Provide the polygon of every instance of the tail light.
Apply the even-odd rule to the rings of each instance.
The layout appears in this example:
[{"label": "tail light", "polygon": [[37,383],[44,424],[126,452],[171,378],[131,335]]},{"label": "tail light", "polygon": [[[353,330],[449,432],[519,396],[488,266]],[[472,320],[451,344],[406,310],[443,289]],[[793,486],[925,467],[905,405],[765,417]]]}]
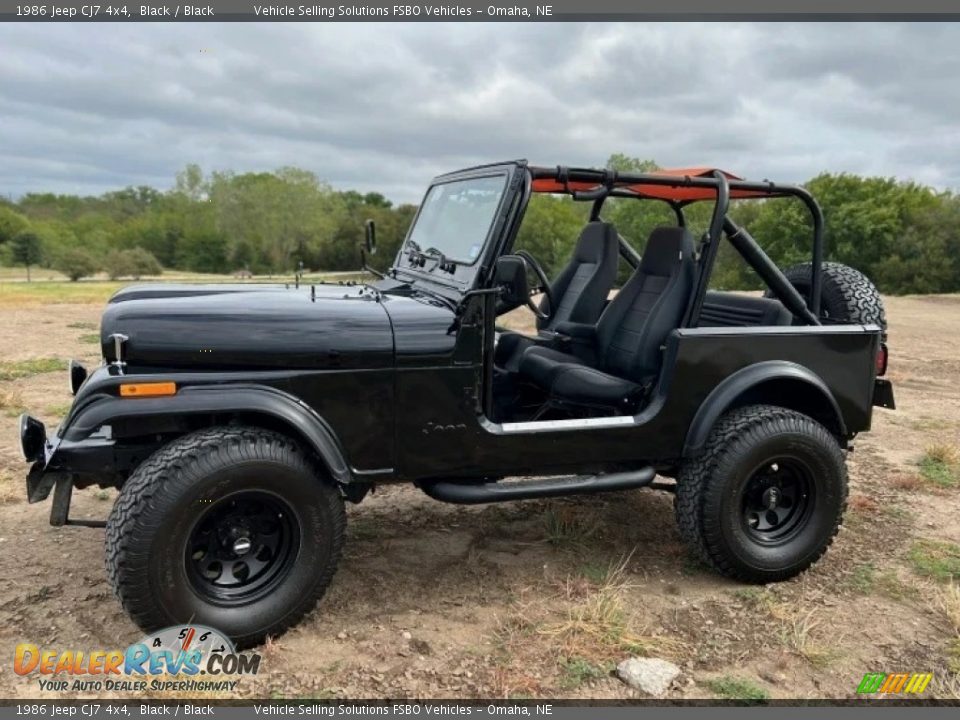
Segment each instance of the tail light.
[{"label": "tail light", "polygon": [[876,358],[876,372],[877,376],[882,376],[886,373],[888,362],[888,349],[885,343],[880,343]]}]

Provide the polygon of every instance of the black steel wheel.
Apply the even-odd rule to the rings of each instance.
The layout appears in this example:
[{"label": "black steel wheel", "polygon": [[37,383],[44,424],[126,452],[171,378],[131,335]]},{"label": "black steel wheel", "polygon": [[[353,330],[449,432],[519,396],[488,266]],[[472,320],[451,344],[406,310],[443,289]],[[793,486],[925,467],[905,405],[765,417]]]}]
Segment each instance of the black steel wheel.
[{"label": "black steel wheel", "polygon": [[269,594],[277,584],[282,582],[291,569],[299,551],[301,529],[300,520],[293,509],[281,498],[271,493],[255,491],[231,494],[213,504],[199,519],[190,533],[184,558],[188,577],[195,592],[215,602],[226,604],[246,603]]},{"label": "black steel wheel", "polygon": [[722,417],[713,429],[701,454],[684,462],[678,475],[675,508],[680,533],[706,563],[725,575],[746,581],[763,583],[787,579],[807,569],[825,553],[840,526],[847,498],[847,478],[843,451],[828,430],[807,415],[781,407],[757,405],[735,409]]},{"label": "black steel wheel", "polygon": [[107,522],[106,551],[108,578],[130,618],[148,632],[187,622],[208,625],[231,637],[239,647],[249,647],[292,626],[314,606],[329,585],[341,553],[346,521],[341,493],[325,477],[325,472],[291,438],[258,428],[222,427],[198,431],[167,444],[139,466],[123,487]]},{"label": "black steel wheel", "polygon": [[777,457],[771,461],[765,462],[751,474],[742,493],[742,520],[745,532],[758,542],[766,544],[781,544],[789,541],[807,520],[810,508],[814,506],[814,487],[808,466],[796,458]]}]

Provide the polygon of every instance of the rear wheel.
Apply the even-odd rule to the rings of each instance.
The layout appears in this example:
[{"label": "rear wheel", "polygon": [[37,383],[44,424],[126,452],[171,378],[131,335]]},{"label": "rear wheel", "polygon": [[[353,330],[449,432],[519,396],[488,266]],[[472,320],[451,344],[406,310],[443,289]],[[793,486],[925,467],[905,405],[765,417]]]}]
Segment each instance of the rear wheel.
[{"label": "rear wheel", "polygon": [[106,539],[107,570],[112,587],[132,619],[147,632],[188,621],[211,626],[230,636],[241,648],[253,645],[290,627],[312,608],[328,587],[340,556],[345,526],[344,503],[337,489],[323,480],[322,471],[292,440],[280,434],[256,428],[221,427],[200,431],[173,441],[145,461],[125,483],[108,520]]},{"label": "rear wheel", "polygon": [[743,580],[762,583],[787,579],[805,570],[823,555],[839,528],[847,498],[847,477],[842,450],[828,430],[806,415],[780,407],[757,405],[733,410],[722,417],[712,431],[702,454],[683,463],[678,477],[675,510],[681,535],[699,554],[703,560],[724,575]]},{"label": "rear wheel", "polygon": [[[828,322],[863,324],[876,324],[886,333],[887,324],[884,305],[876,287],[864,274],[849,266],[833,262],[824,262],[821,266],[822,270],[821,289],[821,317]],[[811,263],[804,263],[787,268],[783,273],[806,300],[811,296]],[[772,297],[772,293],[768,290],[765,295]]]}]

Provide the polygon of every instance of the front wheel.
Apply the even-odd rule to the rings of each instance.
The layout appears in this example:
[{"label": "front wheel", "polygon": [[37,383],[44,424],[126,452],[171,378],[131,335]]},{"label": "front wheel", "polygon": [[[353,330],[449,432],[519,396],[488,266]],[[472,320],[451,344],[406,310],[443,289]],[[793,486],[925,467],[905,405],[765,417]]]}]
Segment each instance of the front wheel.
[{"label": "front wheel", "polygon": [[338,490],[323,479],[322,471],[289,437],[257,428],[220,427],[200,431],[170,442],[145,461],[125,483],[107,522],[106,545],[107,572],[113,589],[131,618],[147,632],[188,622],[211,626],[230,636],[242,649],[288,629],[315,605],[330,583],[340,555],[346,523],[343,502]]},{"label": "front wheel", "polygon": [[828,430],[807,415],[776,406],[755,405],[736,409],[724,415],[713,429],[702,454],[683,463],[678,477],[675,510],[681,536],[696,549],[703,560],[722,574],[745,581],[763,583],[784,580],[804,571],[822,556],[837,533],[846,504],[847,476],[842,449]]}]

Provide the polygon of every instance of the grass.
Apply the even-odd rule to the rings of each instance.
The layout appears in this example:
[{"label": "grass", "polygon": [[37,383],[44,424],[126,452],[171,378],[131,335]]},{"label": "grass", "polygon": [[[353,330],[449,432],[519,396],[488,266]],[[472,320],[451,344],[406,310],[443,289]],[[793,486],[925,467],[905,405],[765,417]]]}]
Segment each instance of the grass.
[{"label": "grass", "polygon": [[22,396],[19,390],[15,388],[0,388],[0,410],[6,417],[15,417],[26,411]]},{"label": "grass", "polygon": [[808,662],[815,668],[822,670],[835,659],[835,652],[813,641],[812,636],[814,630],[819,626],[821,621],[814,619],[815,610],[805,614],[796,613],[782,623],[781,638],[784,645]]},{"label": "grass", "polygon": [[45,413],[53,417],[60,418],[65,417],[68,413],[73,404],[70,403],[58,404],[50,405],[45,408]]},{"label": "grass", "polygon": [[875,588],[877,580],[877,576],[876,567],[871,563],[864,563],[856,567],[850,577],[848,583],[851,589],[860,594],[867,595],[872,593]]},{"label": "grass", "polygon": [[560,663],[563,673],[560,684],[567,689],[575,689],[588,682],[604,678],[610,674],[610,666],[599,665],[583,658],[567,658]]},{"label": "grass", "polygon": [[544,528],[547,541],[551,544],[558,547],[567,547],[583,545],[598,531],[598,525],[595,517],[586,518],[574,507],[562,505],[556,508],[548,510],[544,516]]},{"label": "grass", "polygon": [[950,582],[939,594],[939,605],[952,630],[953,637],[948,644],[947,653],[947,660],[949,668],[955,674],[960,673],[960,585]]},{"label": "grass", "polygon": [[0,282],[0,307],[22,306],[28,304],[98,303],[103,303],[118,290],[129,283],[119,282],[104,282],[98,281],[73,283],[69,282],[45,282]]},{"label": "grass", "polygon": [[935,444],[927,447],[918,464],[920,475],[924,481],[941,488],[952,488],[960,485],[960,452],[955,446],[947,444]]},{"label": "grass", "polygon": [[92,330],[96,330],[98,326],[93,322],[78,321],[68,324],[67,328],[73,329]]},{"label": "grass", "polygon": [[949,542],[926,540],[918,540],[912,545],[908,556],[915,572],[923,576],[929,577],[942,581],[949,581],[960,578],[960,546]]},{"label": "grass", "polygon": [[919,595],[918,589],[913,585],[903,582],[899,577],[896,571],[891,568],[877,574],[875,580],[876,590],[881,594],[891,599],[895,600],[916,599]]},{"label": "grass", "polygon": [[9,471],[0,469],[0,505],[9,504],[14,504],[22,499],[24,490],[21,478],[15,479],[13,475]]},{"label": "grass", "polygon": [[0,381],[8,381],[40,374],[65,370],[66,362],[60,359],[47,357],[11,362],[0,362]]},{"label": "grass", "polygon": [[715,694],[725,699],[760,701],[769,699],[769,695],[766,690],[749,680],[727,675],[706,681],[706,685]]},{"label": "grass", "polygon": [[95,333],[88,334],[83,334],[78,338],[81,343],[92,344],[100,344],[100,335]]}]

